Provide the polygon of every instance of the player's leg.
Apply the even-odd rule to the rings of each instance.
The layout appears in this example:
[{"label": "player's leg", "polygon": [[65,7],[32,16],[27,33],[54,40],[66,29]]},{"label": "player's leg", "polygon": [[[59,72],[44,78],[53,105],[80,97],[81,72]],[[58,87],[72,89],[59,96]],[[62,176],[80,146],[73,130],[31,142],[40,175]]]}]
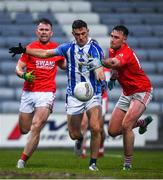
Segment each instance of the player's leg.
[{"label": "player's leg", "polygon": [[[22,134],[26,134],[30,131],[33,117],[34,115],[33,111],[33,107],[31,106],[32,102],[31,93],[23,91],[21,99],[21,102],[19,110],[20,111],[19,116],[19,125],[20,131]],[[30,157],[22,152],[21,157],[18,161],[17,163],[17,167],[20,168],[24,168],[25,164],[25,163],[28,159]]]},{"label": "player's leg", "polygon": [[21,133],[23,134],[27,134],[30,130],[33,117],[34,113],[33,115],[33,111],[32,113],[26,113],[20,112],[19,115],[19,128]]},{"label": "player's leg", "polygon": [[87,138],[87,134],[88,122],[88,118],[86,114],[87,113],[84,113],[81,124],[81,129],[83,136],[82,151],[81,158],[86,158],[87,154],[86,156],[86,151],[87,147],[86,146]]},{"label": "player's leg", "polygon": [[139,132],[138,130],[139,134],[143,134],[147,131],[147,127],[153,120],[154,119],[150,116],[147,116],[147,117],[143,119],[139,119],[136,124],[137,124],[137,127],[139,127]]},{"label": "player's leg", "polygon": [[99,152],[98,153],[98,157],[103,157],[104,155],[104,143],[106,135],[105,136],[104,123],[105,120],[103,115],[102,120],[103,118],[102,125],[101,138]]},{"label": "player's leg", "polygon": [[67,113],[68,127],[69,134],[72,140],[76,140],[75,143],[74,151],[77,156],[81,156],[82,151],[82,147],[83,137],[81,130],[81,124],[84,112],[85,107],[85,103],[82,102],[78,100],[72,96],[67,96],[66,101],[66,109]]},{"label": "player's leg", "polygon": [[138,120],[137,121],[134,125],[133,128],[135,128],[139,127],[139,131],[138,129],[139,134],[144,134],[147,130],[148,125],[153,121],[153,120],[152,116],[148,116],[143,119],[141,118]]},{"label": "player's leg", "polygon": [[102,100],[102,120],[103,118],[102,125],[101,138],[100,147],[98,155],[98,157],[103,157],[104,155],[104,143],[106,135],[105,132],[104,126],[105,120],[105,116],[108,111],[108,98],[107,93],[103,91]]},{"label": "player's leg", "polygon": [[33,153],[36,149],[38,145],[40,137],[40,133],[46,122],[50,113],[50,110],[46,107],[40,107],[36,109],[32,122],[30,132],[27,143],[25,146],[25,147],[21,156],[21,158],[18,162],[17,167],[19,168],[24,168],[23,166],[21,167],[21,163],[22,164],[25,166],[26,161],[31,157]]},{"label": "player's leg", "polygon": [[81,156],[82,152],[83,134],[82,136],[81,128],[82,116],[83,118],[83,113],[80,114],[74,115],[67,114],[69,115],[67,115],[68,123],[68,128],[69,134],[71,138],[71,139],[76,140],[75,143],[74,151],[77,156]]},{"label": "player's leg", "polygon": [[145,110],[145,105],[141,102],[139,100],[133,99],[125,116],[122,123],[123,142],[124,146],[124,170],[132,168],[131,167],[132,162],[131,164],[133,154],[134,146],[134,135],[133,130],[132,130],[134,125],[139,118],[143,113]]},{"label": "player's leg", "polygon": [[113,137],[117,137],[115,136],[120,135],[122,134],[122,123],[124,116],[125,118],[126,111],[122,110],[118,107],[116,106],[113,111],[111,117],[109,121],[108,128],[108,134]]},{"label": "player's leg", "polygon": [[31,126],[31,130],[30,134],[28,138],[28,141],[24,149],[24,154],[25,154],[30,157],[36,149],[38,145],[40,137],[40,133],[46,122],[50,113],[50,109],[46,107],[40,107],[36,108],[35,112]]},{"label": "player's leg", "polygon": [[[33,117],[33,113],[26,113],[20,112],[19,115],[19,127],[21,134],[27,134],[30,130]],[[21,156],[17,163],[17,168],[24,168],[26,160],[27,161],[29,157],[30,156],[28,156],[22,152]]]},{"label": "player's leg", "polygon": [[100,105],[99,106],[95,106],[88,110],[87,113],[89,119],[89,123],[91,134],[90,148],[91,152],[90,166],[89,169],[92,170],[98,170],[96,166],[96,161],[97,159],[100,146],[101,139],[102,123],[102,109]]},{"label": "player's leg", "polygon": [[[126,167],[124,166],[124,169],[128,169],[128,167],[130,167],[132,155],[133,155],[134,143],[134,134],[132,130],[138,120],[141,116],[145,110],[147,106],[152,98],[152,90],[151,88],[151,92],[145,92],[133,94],[131,102],[129,108],[123,121],[122,127],[123,131],[124,149],[125,160],[124,161],[124,165],[127,165]],[[140,128],[144,128],[145,132],[147,125],[152,121],[148,121],[146,118],[147,122],[144,126],[141,127],[140,125]]]},{"label": "player's leg", "polygon": [[25,147],[20,160],[18,161],[17,166],[19,168],[23,168],[24,166],[21,167],[21,163],[19,161],[23,162],[25,166],[25,163],[28,159],[33,153],[37,147],[38,143],[39,143],[40,133],[46,122],[50,113],[52,112],[54,103],[54,97],[55,99],[54,93],[46,92],[48,93],[40,93],[24,92],[23,97],[25,97],[26,98],[22,98],[21,103],[20,110],[24,112],[31,112],[32,116],[33,114],[32,124],[31,122],[30,132],[27,143]]}]

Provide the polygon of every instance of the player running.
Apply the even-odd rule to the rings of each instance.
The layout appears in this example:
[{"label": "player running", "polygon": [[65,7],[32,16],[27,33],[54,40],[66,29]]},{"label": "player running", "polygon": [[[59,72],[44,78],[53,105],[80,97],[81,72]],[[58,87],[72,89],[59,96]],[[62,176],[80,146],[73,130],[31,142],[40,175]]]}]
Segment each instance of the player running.
[{"label": "player running", "polygon": [[[101,64],[101,60],[103,59],[103,54],[102,50],[98,44],[88,36],[89,34],[89,30],[86,23],[82,20],[75,20],[72,25],[72,33],[75,39],[74,41],[60,45],[58,48],[46,50],[29,48],[29,47],[23,48],[20,43],[18,47],[14,47],[10,48],[10,53],[19,54],[23,52],[29,55],[41,58],[46,58],[55,56],[60,55],[66,58],[67,65],[66,69],[67,69],[68,84],[67,89],[67,96],[66,101],[67,105],[67,109],[68,128],[70,137],[74,140],[76,140],[75,147],[75,151],[77,155],[81,156],[82,148],[83,136],[81,132],[81,123],[84,112],[86,112],[89,119],[91,131],[91,155],[89,165],[89,169],[93,171],[99,171],[96,165],[100,144],[101,134],[100,134],[102,127],[102,112],[101,103],[102,83],[104,83],[105,77],[103,71],[103,67],[98,67],[97,69],[89,71],[88,66],[87,68],[87,63],[91,61],[96,61],[96,63]],[[94,96],[90,100],[86,102],[82,102],[78,100],[74,97],[74,91],[75,85],[79,82],[88,81],[90,82],[94,90]]]},{"label": "player running", "polygon": [[[20,158],[17,163],[17,168],[24,168],[27,161],[32,155],[38,146],[40,137],[40,133],[54,107],[55,94],[56,90],[56,84],[55,79],[57,72],[57,66],[64,67],[64,58],[60,56],[53,57],[49,58],[40,59],[26,54],[22,54],[16,66],[16,73],[20,78],[24,79],[23,92],[22,92],[19,117],[19,123],[20,133],[25,134],[30,133],[27,142],[23,151]],[[28,48],[45,49],[53,49],[57,47],[57,43],[50,41],[53,34],[52,23],[47,19],[40,19],[37,23],[36,31],[36,35],[38,39],[32,42],[27,46]]]}]

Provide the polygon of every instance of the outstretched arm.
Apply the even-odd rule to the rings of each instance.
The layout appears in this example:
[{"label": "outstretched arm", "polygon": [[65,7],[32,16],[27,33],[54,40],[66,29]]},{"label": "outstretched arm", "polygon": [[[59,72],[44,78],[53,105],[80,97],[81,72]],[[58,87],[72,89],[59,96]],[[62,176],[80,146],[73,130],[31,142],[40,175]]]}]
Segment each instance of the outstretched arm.
[{"label": "outstretched arm", "polygon": [[103,60],[102,61],[102,65],[105,67],[114,69],[115,68],[120,67],[120,61],[116,58],[108,58]]},{"label": "outstretched arm", "polygon": [[16,54],[20,54],[25,53],[29,55],[41,58],[47,58],[55,56],[60,55],[56,49],[43,50],[41,49],[35,49],[27,47],[23,47],[20,42],[19,45],[20,46],[15,46],[10,48],[9,51],[10,54],[11,52],[13,58]]},{"label": "outstretched arm", "polygon": [[41,58],[47,58],[55,56],[55,50],[53,49],[48,50],[36,49],[30,48],[26,48],[26,52],[25,53],[29,55]]}]

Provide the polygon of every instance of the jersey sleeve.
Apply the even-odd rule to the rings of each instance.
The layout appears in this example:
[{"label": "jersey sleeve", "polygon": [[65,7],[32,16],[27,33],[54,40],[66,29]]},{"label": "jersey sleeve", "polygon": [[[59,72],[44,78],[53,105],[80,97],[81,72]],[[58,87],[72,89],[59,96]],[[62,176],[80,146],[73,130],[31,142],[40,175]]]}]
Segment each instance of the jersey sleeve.
[{"label": "jersey sleeve", "polygon": [[25,63],[26,64],[27,64],[27,60],[29,55],[25,54],[22,54],[20,58],[18,59],[21,61]]},{"label": "jersey sleeve", "polygon": [[70,43],[65,43],[58,46],[58,47],[54,49],[54,55],[63,56],[65,57],[66,55],[66,53],[69,47],[70,47]]},{"label": "jersey sleeve", "polygon": [[98,45],[99,44],[94,41],[92,43],[92,47],[90,48],[91,50],[92,51],[88,53],[92,56],[90,57],[92,57],[97,60],[98,60],[101,65],[101,62],[104,58],[104,54],[102,48]]}]

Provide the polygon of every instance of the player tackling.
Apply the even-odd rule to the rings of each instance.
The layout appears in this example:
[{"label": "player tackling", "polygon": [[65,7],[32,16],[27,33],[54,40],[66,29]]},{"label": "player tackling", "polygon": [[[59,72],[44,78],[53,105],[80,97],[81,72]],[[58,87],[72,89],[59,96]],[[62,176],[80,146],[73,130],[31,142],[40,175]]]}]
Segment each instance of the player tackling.
[{"label": "player tackling", "polygon": [[[109,135],[114,137],[118,135],[123,135],[124,154],[124,160],[123,169],[127,170],[131,169],[132,165],[132,159],[134,147],[134,137],[133,128],[139,127],[139,133],[143,135],[147,129],[148,124],[152,122],[152,118],[153,117],[149,116],[144,119],[139,119],[146,109],[147,105],[148,105],[152,98],[153,89],[151,83],[149,79],[142,69],[139,60],[134,51],[130,48],[126,42],[129,32],[127,28],[123,25],[119,25],[114,27],[110,35],[110,46],[109,53],[110,57],[102,61],[103,65],[113,70],[113,74],[111,78],[111,82],[109,84],[110,88],[114,85],[114,81],[117,79],[121,86],[123,91],[112,113],[111,117],[109,121],[108,131]],[[93,62],[91,62],[91,63],[93,67]]]}]

